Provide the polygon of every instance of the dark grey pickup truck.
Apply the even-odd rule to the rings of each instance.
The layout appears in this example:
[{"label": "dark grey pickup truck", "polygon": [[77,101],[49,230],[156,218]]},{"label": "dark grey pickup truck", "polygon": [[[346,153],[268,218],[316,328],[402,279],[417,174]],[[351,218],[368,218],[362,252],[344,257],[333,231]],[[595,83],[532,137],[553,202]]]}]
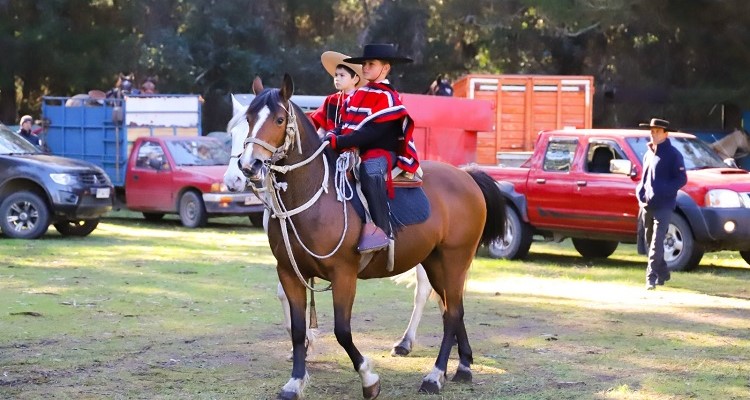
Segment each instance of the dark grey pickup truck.
[{"label": "dark grey pickup truck", "polygon": [[110,211],[113,205],[114,189],[108,176],[102,169],[88,162],[46,154],[41,151],[5,126],[0,123],[0,229],[6,237],[25,239],[36,239],[45,234],[51,223],[63,236],[86,236],[95,230],[102,215]]}]

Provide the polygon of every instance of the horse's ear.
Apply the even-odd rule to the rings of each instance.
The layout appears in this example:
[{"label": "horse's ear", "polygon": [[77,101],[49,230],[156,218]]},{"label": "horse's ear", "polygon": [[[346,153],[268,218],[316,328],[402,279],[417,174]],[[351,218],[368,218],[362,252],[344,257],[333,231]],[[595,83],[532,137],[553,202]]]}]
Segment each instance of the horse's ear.
[{"label": "horse's ear", "polygon": [[287,73],[285,73],[283,79],[280,94],[283,99],[288,101],[291,97],[293,93],[294,87],[293,81],[291,76]]},{"label": "horse's ear", "polygon": [[254,80],[252,85],[253,93],[256,95],[260,94],[264,89],[263,86],[260,76],[256,76]]}]

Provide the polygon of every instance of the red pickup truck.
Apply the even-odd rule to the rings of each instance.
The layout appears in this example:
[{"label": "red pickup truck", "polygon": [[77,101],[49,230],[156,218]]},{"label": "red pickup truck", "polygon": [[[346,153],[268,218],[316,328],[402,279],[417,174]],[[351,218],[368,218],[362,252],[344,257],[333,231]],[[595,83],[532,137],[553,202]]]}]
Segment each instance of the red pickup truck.
[{"label": "red pickup truck", "polygon": [[[642,172],[641,162],[650,138],[649,132],[644,130],[602,129],[543,131],[538,135],[533,155],[519,167],[483,167],[498,183],[508,200],[508,225],[505,238],[492,244],[489,250],[492,257],[516,259],[526,256],[534,235],[557,241],[570,237],[577,251],[584,257],[607,257],[615,251],[619,242],[636,243],[642,238],[635,189]],[[746,262],[750,263],[750,174],[746,170],[730,168],[703,142],[690,134],[670,133],[671,143],[683,153],[689,182],[678,193],[677,204],[665,243],[665,258],[671,270],[690,270],[699,264],[705,251],[738,250]]]},{"label": "red pickup truck", "polygon": [[139,137],[134,141],[126,167],[124,187],[116,187],[117,198],[120,202],[124,201],[128,209],[142,212],[146,220],[160,220],[165,214],[174,213],[179,214],[182,224],[187,227],[198,227],[204,225],[210,216],[247,215],[254,226],[262,226],[263,206],[259,199],[251,192],[231,193],[223,183],[223,176],[229,161],[229,154],[220,141],[212,137],[168,136]]}]

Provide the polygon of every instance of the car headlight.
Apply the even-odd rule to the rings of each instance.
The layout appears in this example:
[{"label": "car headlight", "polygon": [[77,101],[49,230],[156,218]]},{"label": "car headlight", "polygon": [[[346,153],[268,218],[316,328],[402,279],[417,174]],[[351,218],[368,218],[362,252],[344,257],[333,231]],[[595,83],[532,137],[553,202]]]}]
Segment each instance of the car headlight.
[{"label": "car headlight", "polygon": [[724,189],[714,189],[708,191],[705,197],[707,207],[722,208],[738,208],[743,207],[743,202],[740,196],[740,194],[732,190]]},{"label": "car headlight", "polygon": [[56,183],[62,185],[70,185],[76,182],[76,178],[74,175],[65,173],[50,173],[50,178]]},{"label": "car headlight", "polygon": [[216,182],[211,185],[211,192],[228,192],[228,190],[227,186],[223,183]]}]

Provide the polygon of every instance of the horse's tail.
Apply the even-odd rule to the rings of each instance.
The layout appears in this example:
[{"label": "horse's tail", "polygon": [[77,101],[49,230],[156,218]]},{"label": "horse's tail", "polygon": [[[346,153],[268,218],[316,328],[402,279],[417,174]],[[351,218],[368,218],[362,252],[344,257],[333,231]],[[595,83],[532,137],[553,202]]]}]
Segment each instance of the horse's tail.
[{"label": "horse's tail", "polygon": [[489,245],[491,242],[500,238],[504,235],[505,231],[506,214],[505,199],[495,180],[485,172],[478,169],[466,169],[469,174],[479,186],[484,197],[487,208],[487,218],[481,238],[480,245]]}]

